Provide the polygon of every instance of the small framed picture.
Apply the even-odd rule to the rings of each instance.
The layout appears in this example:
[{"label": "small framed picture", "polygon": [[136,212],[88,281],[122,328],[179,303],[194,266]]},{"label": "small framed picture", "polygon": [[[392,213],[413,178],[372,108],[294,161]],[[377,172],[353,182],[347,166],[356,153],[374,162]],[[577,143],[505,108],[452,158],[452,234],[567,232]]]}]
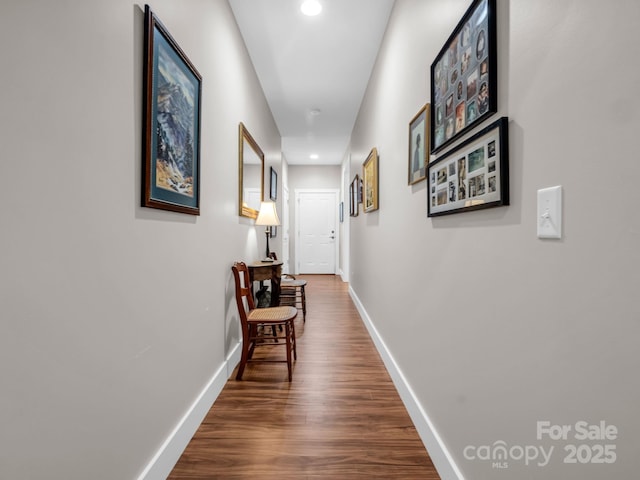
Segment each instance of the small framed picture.
[{"label": "small framed picture", "polygon": [[427,125],[430,114],[430,105],[426,104],[414,117],[409,124],[409,140],[408,185],[420,182],[426,178],[426,172],[429,161],[429,130]]},{"label": "small framed picture", "polygon": [[379,180],[378,176],[379,166],[379,159],[377,149],[373,148],[363,164],[363,212],[368,213],[379,209],[379,195],[378,191],[379,187]]},{"label": "small framed picture", "polygon": [[274,201],[277,200],[277,173],[272,166],[271,168],[270,166],[270,199]]},{"label": "small framed picture", "polygon": [[359,195],[360,185],[359,175],[356,174],[350,185],[350,190],[349,188],[350,196],[350,217],[357,217],[359,214],[359,198],[358,200]]}]

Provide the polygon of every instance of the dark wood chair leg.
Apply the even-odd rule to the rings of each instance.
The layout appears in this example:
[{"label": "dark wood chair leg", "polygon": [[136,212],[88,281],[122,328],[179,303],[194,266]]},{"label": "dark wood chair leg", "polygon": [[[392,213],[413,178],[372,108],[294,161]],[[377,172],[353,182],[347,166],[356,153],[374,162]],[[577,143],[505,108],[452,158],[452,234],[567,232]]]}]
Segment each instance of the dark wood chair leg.
[{"label": "dark wood chair leg", "polygon": [[292,332],[291,330],[292,346],[294,357],[294,359],[297,360],[297,349],[296,351],[297,342],[295,332],[295,325],[293,321],[291,323]]},{"label": "dark wood chair leg", "polygon": [[243,375],[244,370],[249,357],[249,342],[243,342],[241,358],[238,368],[237,374],[236,376],[236,380],[241,380]]},{"label": "dark wood chair leg", "polygon": [[306,301],[305,288],[303,285],[301,288],[301,298],[302,304],[303,318],[303,322],[306,322]]},{"label": "dark wood chair leg", "polygon": [[286,339],[287,359],[288,375],[288,379],[290,383],[292,380],[292,360],[291,355],[292,351],[291,336],[291,328],[292,326],[290,322],[285,325]]}]

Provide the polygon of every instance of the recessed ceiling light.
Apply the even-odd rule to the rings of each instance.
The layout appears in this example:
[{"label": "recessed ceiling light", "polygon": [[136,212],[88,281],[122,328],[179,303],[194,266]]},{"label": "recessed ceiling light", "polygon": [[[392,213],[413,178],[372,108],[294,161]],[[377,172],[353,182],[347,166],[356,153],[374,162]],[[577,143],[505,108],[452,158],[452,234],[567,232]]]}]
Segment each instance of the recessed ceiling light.
[{"label": "recessed ceiling light", "polygon": [[316,0],[305,0],[300,7],[303,14],[309,16],[315,16],[319,14],[322,10],[322,5]]},{"label": "recessed ceiling light", "polygon": [[315,116],[317,116],[321,114],[321,110],[317,108],[316,108],[309,110],[310,115]]},{"label": "recessed ceiling light", "polygon": [[319,156],[318,154],[311,154],[310,157],[310,159],[315,160],[316,160],[320,157]]}]

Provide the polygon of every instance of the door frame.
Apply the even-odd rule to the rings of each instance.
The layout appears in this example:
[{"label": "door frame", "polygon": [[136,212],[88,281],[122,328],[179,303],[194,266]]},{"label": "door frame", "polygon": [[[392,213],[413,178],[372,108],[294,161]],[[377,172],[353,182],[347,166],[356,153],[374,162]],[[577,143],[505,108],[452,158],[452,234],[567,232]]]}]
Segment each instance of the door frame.
[{"label": "door frame", "polygon": [[290,260],[290,224],[289,211],[290,207],[289,198],[289,190],[287,185],[283,185],[282,197],[282,211],[283,215],[282,222],[282,250],[283,272],[287,272],[291,271],[289,266]]},{"label": "door frame", "polygon": [[300,258],[300,251],[299,247],[300,243],[300,224],[299,220],[300,210],[300,194],[311,193],[334,194],[334,217],[335,233],[334,270],[333,274],[335,275],[339,267],[340,236],[339,229],[339,217],[338,206],[340,195],[340,189],[334,189],[316,188],[314,189],[294,189],[295,206],[295,247],[294,249],[295,255],[294,274],[299,274]]}]

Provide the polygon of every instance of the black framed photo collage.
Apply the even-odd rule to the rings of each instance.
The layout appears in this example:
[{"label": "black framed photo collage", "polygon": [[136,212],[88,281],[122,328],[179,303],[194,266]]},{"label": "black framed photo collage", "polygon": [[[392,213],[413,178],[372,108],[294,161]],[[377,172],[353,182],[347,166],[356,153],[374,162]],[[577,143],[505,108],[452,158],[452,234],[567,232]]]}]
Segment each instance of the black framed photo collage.
[{"label": "black framed photo collage", "polygon": [[430,75],[431,84],[430,153],[439,155],[428,167],[428,213],[429,217],[508,204],[508,120],[504,117],[486,127],[455,147],[450,147],[497,112],[497,47],[496,0],[474,0],[432,63]]}]

